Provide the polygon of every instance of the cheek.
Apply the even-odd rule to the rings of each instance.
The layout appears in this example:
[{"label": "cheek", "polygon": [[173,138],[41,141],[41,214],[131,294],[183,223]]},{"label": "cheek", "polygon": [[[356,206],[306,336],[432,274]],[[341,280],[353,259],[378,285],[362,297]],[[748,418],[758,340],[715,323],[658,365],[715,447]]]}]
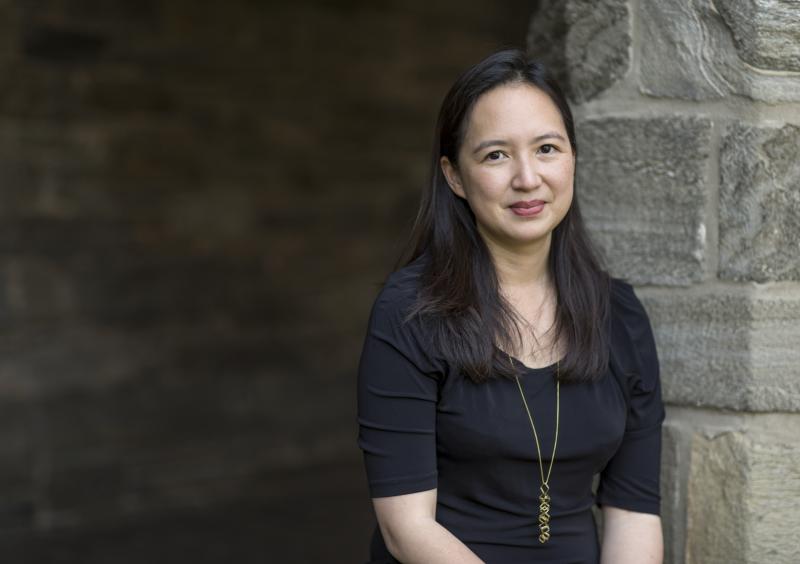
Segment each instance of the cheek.
[{"label": "cheek", "polygon": [[571,163],[565,163],[559,172],[559,176],[560,180],[559,185],[564,194],[569,194],[570,198],[571,198],[574,187],[574,165]]},{"label": "cheek", "polygon": [[565,212],[571,207],[573,200],[574,194],[574,190],[572,185],[571,183],[568,189],[565,193],[565,199],[564,197],[565,203]]},{"label": "cheek", "polygon": [[464,178],[465,182],[464,187],[468,198],[477,201],[497,199],[503,192],[504,183],[499,179],[497,174],[492,171],[481,170],[473,172]]},{"label": "cheek", "polygon": [[565,214],[571,205],[574,195],[574,167],[573,163],[565,163],[559,172],[559,181],[552,186],[556,196],[556,201],[560,203],[558,206]]},{"label": "cheek", "polygon": [[560,167],[559,173],[564,182],[571,184],[574,178],[575,172],[575,167],[574,160],[570,158],[571,159],[565,159],[560,163]]},{"label": "cheek", "polygon": [[568,208],[571,206],[574,195],[574,184],[571,178],[569,181],[565,182],[562,193],[562,197],[564,208]]}]

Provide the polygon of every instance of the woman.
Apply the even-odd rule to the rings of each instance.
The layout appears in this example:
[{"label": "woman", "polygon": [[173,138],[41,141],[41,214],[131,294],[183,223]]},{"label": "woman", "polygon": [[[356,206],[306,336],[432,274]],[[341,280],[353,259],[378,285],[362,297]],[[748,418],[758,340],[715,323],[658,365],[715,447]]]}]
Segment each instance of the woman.
[{"label": "woman", "polygon": [[[445,98],[439,115],[431,185],[421,204],[408,263],[390,277],[374,304],[359,370],[359,437],[378,523],[371,549],[372,562],[467,563],[551,562],[645,564],[661,562],[662,542],[659,513],[660,434],[663,417],[656,352],[648,318],[630,285],[612,278],[601,268],[584,229],[573,184],[577,153],[572,115],[562,93],[541,67],[519,51],[500,51],[462,74]],[[603,508],[604,524],[601,551],[591,510],[595,502]],[[600,475],[596,495],[591,488],[596,474]]]}]

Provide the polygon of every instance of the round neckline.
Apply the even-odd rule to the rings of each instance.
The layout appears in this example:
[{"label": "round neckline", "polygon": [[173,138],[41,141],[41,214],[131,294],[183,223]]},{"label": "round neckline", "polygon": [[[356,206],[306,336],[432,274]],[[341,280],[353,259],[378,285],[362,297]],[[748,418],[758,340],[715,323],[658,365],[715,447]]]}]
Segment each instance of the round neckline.
[{"label": "round neckline", "polygon": [[515,357],[509,355],[509,358],[516,364],[522,367],[523,372],[528,373],[542,373],[553,372],[556,370],[557,366],[563,359],[546,366],[540,367],[530,367],[525,364]]}]

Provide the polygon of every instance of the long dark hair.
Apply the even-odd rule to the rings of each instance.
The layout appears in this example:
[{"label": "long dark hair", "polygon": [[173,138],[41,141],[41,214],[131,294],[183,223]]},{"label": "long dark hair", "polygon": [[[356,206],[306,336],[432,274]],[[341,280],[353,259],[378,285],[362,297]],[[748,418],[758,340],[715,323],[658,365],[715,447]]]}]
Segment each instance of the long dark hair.
[{"label": "long dark hair", "polygon": [[[462,74],[445,97],[438,117],[432,161],[430,186],[423,196],[406,255],[408,264],[423,256],[424,263],[417,300],[410,316],[418,316],[431,329],[435,348],[449,363],[460,368],[472,381],[479,382],[498,376],[512,377],[518,369],[508,356],[500,351],[500,345],[515,350],[521,335],[516,312],[500,293],[496,270],[490,252],[478,232],[474,216],[466,201],[456,196],[449,187],[440,166],[441,157],[445,156],[457,166],[457,156],[466,131],[472,108],[483,94],[499,86],[511,83],[529,84],[548,95],[560,112],[575,158],[577,151],[573,117],[564,95],[542,65],[529,59],[523,51],[508,50],[495,53]],[[556,290],[556,310],[553,342],[563,344],[567,351],[560,364],[561,381],[588,381],[601,377],[608,365],[610,281],[588,236],[580,213],[576,190],[569,210],[552,234],[548,268]]]}]

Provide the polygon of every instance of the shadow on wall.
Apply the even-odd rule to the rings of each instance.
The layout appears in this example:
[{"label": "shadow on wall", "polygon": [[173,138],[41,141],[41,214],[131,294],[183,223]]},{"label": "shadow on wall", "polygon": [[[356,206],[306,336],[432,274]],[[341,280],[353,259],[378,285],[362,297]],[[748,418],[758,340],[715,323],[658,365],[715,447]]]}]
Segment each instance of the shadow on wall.
[{"label": "shadow on wall", "polygon": [[445,90],[459,71],[499,46],[523,44],[531,2],[403,2],[232,2],[218,3],[131,1],[65,3],[47,0],[34,3],[0,2],[0,63],[5,81],[0,93],[0,242],[4,251],[0,269],[0,417],[4,439],[0,444],[0,554],[12,562],[355,562],[365,559],[372,518],[356,440],[354,378],[368,307],[399,252],[426,175],[434,115]]}]

